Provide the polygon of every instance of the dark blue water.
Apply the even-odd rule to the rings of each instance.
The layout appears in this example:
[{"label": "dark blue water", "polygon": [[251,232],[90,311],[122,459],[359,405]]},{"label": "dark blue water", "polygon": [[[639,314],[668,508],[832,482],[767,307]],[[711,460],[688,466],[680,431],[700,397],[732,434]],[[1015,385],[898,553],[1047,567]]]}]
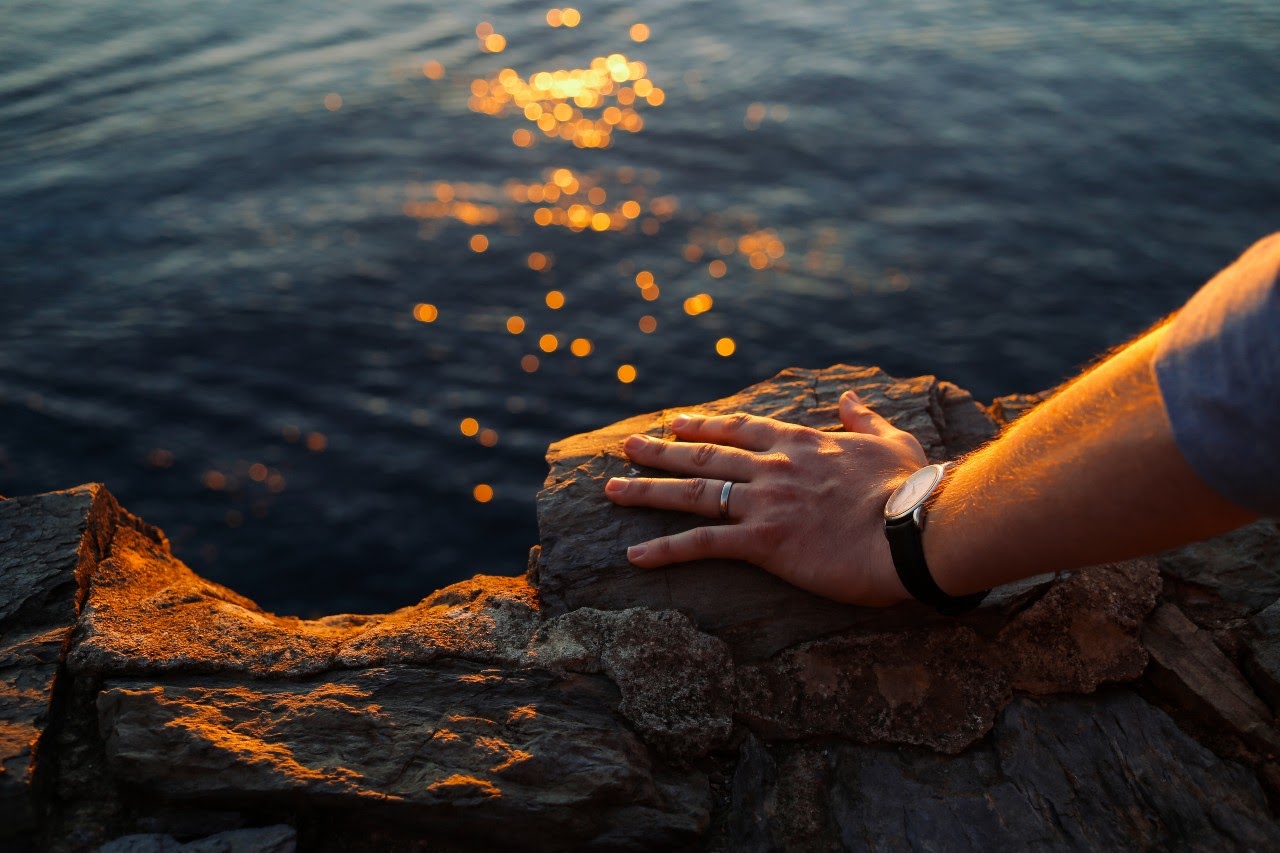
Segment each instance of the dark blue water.
[{"label": "dark blue water", "polygon": [[[899,375],[935,373],[985,396],[1044,388],[1175,307],[1221,265],[1280,222],[1280,5],[1273,0],[1097,2],[649,2],[585,5],[579,27],[548,27],[543,6],[527,3],[148,2],[117,4],[9,0],[0,13],[0,493],[21,495],[101,479],[132,509],[165,529],[192,567],[282,612],[385,611],[474,572],[518,573],[536,536],[533,506],[548,442],[637,412],[725,395],[789,365],[874,362]],[[666,101],[633,107],[644,127],[613,133],[605,150],[548,138],[518,110],[495,116],[472,109],[472,81],[580,68],[616,52],[641,62]],[[535,224],[536,208],[566,210],[572,201],[615,215],[604,232]],[[569,169],[579,192],[554,204],[529,202],[528,187],[554,183],[555,169]],[[475,27],[486,20],[507,40],[501,54],[481,51]],[[641,270],[653,274],[658,298],[649,301],[634,281]],[[708,294],[712,310],[690,315],[685,301]],[[628,38],[635,21],[652,28],[643,44]],[[434,306],[434,323],[414,319],[417,305]],[[635,201],[641,215],[617,218],[622,202]],[[574,338],[591,341],[588,356],[568,351]],[[548,269],[530,269],[532,252],[551,257]],[[531,131],[533,148],[512,143],[518,129]],[[624,363],[637,371],[630,385],[616,378]],[[540,350],[541,335],[557,335],[555,352]]]}]

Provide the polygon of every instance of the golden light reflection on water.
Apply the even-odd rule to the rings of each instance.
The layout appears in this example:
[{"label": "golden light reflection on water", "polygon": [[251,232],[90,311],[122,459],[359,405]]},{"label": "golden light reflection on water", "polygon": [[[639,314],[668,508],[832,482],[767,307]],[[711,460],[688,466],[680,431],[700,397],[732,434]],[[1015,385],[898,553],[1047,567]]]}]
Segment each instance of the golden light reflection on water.
[{"label": "golden light reflection on water", "polygon": [[[562,359],[579,359],[611,373],[620,390],[641,380],[633,347],[659,330],[704,329],[707,358],[732,358],[740,345],[716,316],[724,299],[750,275],[789,270],[790,256],[782,235],[745,212],[716,212],[694,217],[683,211],[679,195],[661,189],[662,171],[649,164],[628,163],[622,158],[628,138],[644,133],[670,99],[660,70],[652,69],[642,57],[619,50],[601,53],[579,67],[521,69],[511,65],[453,80],[440,60],[428,58],[421,66],[423,78],[457,90],[471,112],[507,124],[501,138],[529,162],[541,156],[535,171],[500,181],[427,180],[406,184],[402,211],[415,222],[424,241],[453,241],[494,266],[494,275],[508,275],[513,247],[550,229],[615,243],[619,294],[640,309],[628,321],[641,337],[629,342],[588,337],[571,328],[578,273],[546,248],[523,247],[513,263],[535,274],[540,285],[522,301],[474,323],[520,341],[519,370],[531,375]],[[676,228],[671,258],[649,258],[643,269],[625,257],[635,240],[669,233]],[[480,21],[474,30],[479,55],[507,54],[515,48],[491,21]],[[484,414],[457,415],[460,434],[489,449],[498,445],[498,432],[482,423]],[[642,51],[654,36],[648,24],[632,20],[617,26],[615,47],[630,41],[629,51]],[[786,107],[752,102],[745,109],[744,127],[754,131],[767,121],[785,121]],[[806,271],[840,265],[821,240],[796,253]],[[582,14],[574,8],[551,8],[544,15],[549,28],[573,30],[583,24]],[[416,303],[413,318],[424,324],[437,323],[441,313],[433,303]],[[703,97],[700,74],[688,70],[675,79],[697,97]],[[472,499],[483,504],[495,499],[492,485],[473,484]],[[553,160],[555,147],[579,149],[573,165]],[[594,151],[611,150],[607,163],[594,168],[581,157],[606,159]],[[548,319],[562,315],[559,325],[548,327]]]}]

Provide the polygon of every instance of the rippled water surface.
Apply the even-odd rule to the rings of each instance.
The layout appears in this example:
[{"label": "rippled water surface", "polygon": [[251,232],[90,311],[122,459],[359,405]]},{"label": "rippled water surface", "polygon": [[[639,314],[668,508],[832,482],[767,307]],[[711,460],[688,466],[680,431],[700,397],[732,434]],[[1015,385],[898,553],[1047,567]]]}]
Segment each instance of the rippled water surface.
[{"label": "rippled water surface", "polygon": [[876,363],[897,374],[937,373],[984,397],[1051,386],[1100,349],[1140,331],[1280,220],[1280,8],[1273,0],[1089,2],[692,2],[590,3],[574,16],[530,3],[139,2],[128,4],[11,0],[0,11],[0,492],[19,495],[101,479],[134,511],[167,529],[180,556],[201,572],[285,613],[389,609],[474,572],[518,573],[536,536],[533,505],[548,442],[633,413],[723,396],[792,364]]}]

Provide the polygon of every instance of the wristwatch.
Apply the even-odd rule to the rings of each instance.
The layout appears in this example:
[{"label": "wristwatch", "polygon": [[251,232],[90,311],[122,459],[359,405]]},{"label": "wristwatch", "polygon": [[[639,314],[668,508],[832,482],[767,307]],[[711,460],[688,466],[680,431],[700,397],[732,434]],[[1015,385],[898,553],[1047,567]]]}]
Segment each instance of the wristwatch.
[{"label": "wristwatch", "polygon": [[937,489],[953,463],[929,465],[915,472],[891,494],[884,508],[885,530],[896,571],[902,584],[914,598],[932,606],[942,615],[958,615],[976,608],[988,594],[990,589],[959,597],[947,594],[936,584],[926,563],[922,540],[922,534],[925,522],[925,504]]}]

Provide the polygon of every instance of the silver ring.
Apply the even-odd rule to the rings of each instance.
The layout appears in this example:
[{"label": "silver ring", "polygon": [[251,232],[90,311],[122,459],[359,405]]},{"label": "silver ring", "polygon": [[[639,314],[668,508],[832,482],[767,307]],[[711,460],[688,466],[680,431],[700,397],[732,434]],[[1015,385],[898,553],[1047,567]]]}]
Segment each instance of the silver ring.
[{"label": "silver ring", "polygon": [[734,484],[732,481],[726,481],[723,486],[720,494],[719,507],[719,515],[722,520],[729,520],[729,503],[731,490]]}]

